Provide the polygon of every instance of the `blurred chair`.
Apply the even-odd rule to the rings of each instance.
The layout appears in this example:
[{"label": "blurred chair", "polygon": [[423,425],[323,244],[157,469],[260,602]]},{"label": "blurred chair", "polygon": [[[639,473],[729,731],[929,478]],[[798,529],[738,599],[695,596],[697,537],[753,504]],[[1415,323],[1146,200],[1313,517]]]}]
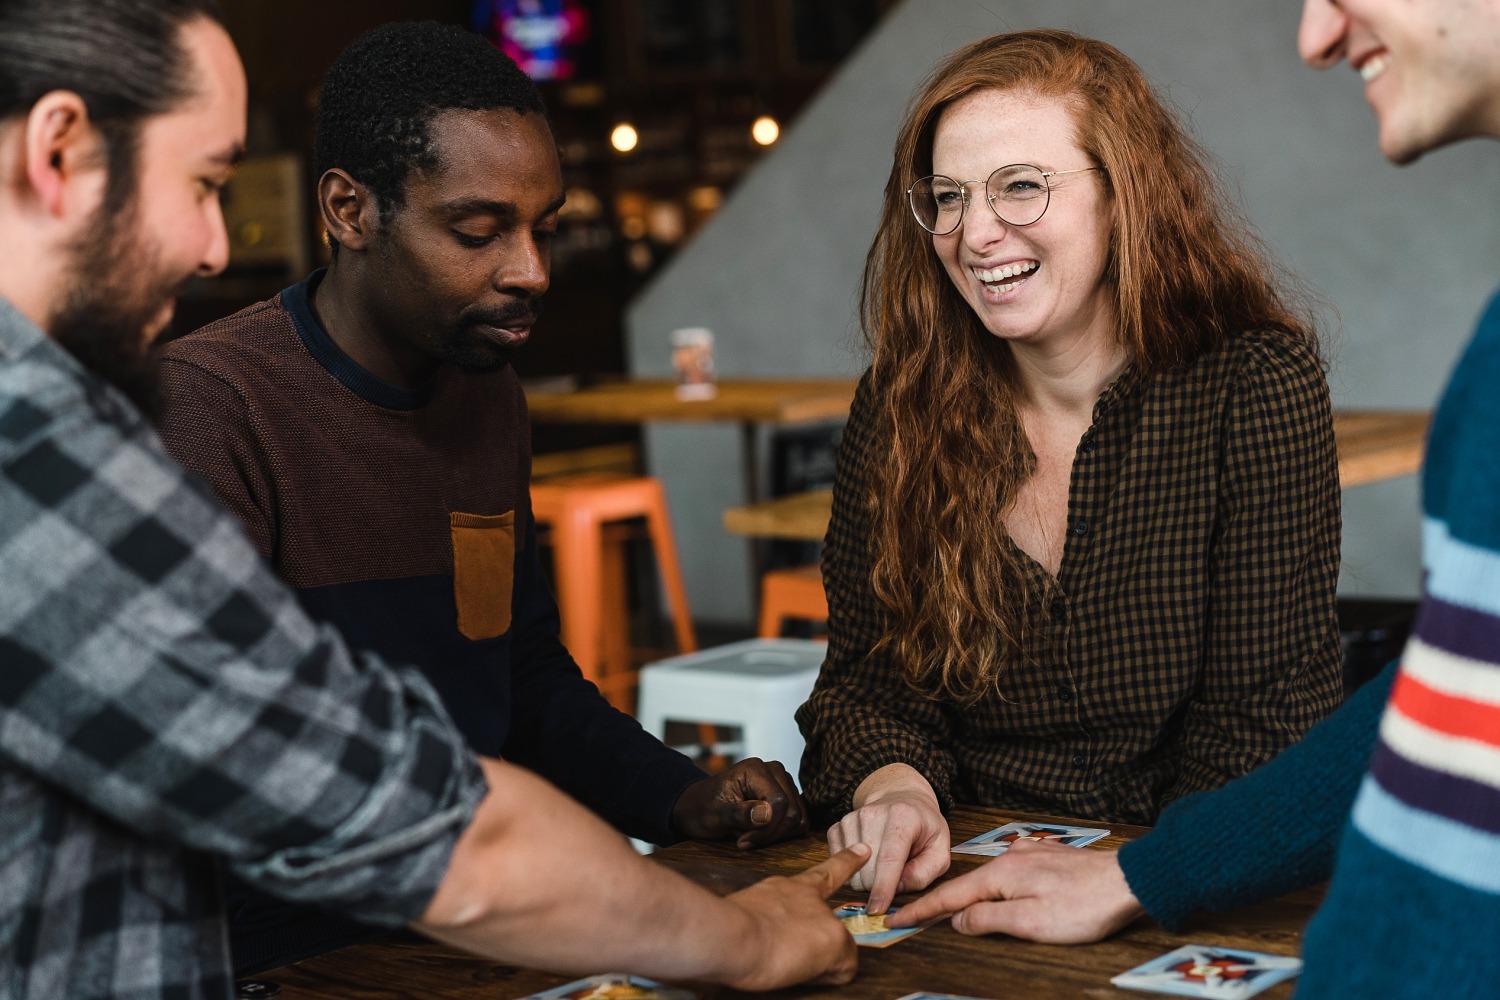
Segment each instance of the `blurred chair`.
[{"label": "blurred chair", "polygon": [[779,638],[788,619],[809,621],[824,627],[829,611],[821,571],[818,565],[768,570],[762,575],[758,637],[765,639]]},{"label": "blurred chair", "polygon": [[628,523],[640,518],[651,544],[679,651],[688,653],[697,649],[663,488],[656,478],[609,471],[560,472],[545,478],[532,478],[531,497],[534,516],[553,552],[553,580],[559,607],[562,640],[584,673],[616,707],[632,712],[637,678],[630,640],[625,544],[635,535]]}]

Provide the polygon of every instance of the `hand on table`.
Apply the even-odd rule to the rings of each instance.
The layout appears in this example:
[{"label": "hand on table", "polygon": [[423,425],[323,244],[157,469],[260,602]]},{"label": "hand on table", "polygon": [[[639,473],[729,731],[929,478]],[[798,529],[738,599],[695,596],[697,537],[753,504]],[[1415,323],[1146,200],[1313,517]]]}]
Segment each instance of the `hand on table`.
[{"label": "hand on table", "polygon": [[1125,880],[1115,851],[1082,850],[1048,842],[1017,841],[1003,854],[979,868],[948,881],[921,898],[902,907],[888,922],[891,927],[908,926],[945,914],[952,914],[952,927],[962,934],[975,935],[997,932],[1044,943],[1067,944],[1094,942],[1118,931],[1144,912]]},{"label": "hand on table", "polygon": [[854,796],[856,807],[826,832],[831,852],[855,843],[869,843],[873,852],[870,859],[848,884],[856,891],[870,890],[866,909],[873,915],[886,912],[895,893],[924,888],[949,868],[951,843],[947,824],[931,787],[918,771],[902,763],[883,767],[864,780]]},{"label": "hand on table", "polygon": [[672,811],[672,827],[684,837],[709,841],[736,835],[736,846],[742,849],[766,845],[791,836],[807,834],[808,827],[807,812],[791,778],[780,762],[748,758],[737,762],[719,774],[695,783],[682,793]]},{"label": "hand on table", "polygon": [[858,968],[854,940],[828,905],[827,898],[863,864],[870,854],[869,846],[859,843],[791,877],[770,877],[724,898],[744,910],[754,927],[744,952],[749,972],[726,983],[739,990],[768,990],[805,982],[837,985],[852,981]]}]

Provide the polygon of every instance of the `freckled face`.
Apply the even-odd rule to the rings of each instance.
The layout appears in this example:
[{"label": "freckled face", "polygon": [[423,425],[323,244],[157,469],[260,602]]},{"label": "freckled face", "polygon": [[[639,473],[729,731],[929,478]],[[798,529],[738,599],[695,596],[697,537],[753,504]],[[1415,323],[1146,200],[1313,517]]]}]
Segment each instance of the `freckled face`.
[{"label": "freckled face", "polygon": [[932,154],[933,172],[968,184],[969,203],[959,227],[949,235],[932,237],[934,249],[955,287],[990,332],[1018,346],[1054,344],[1085,339],[1111,343],[1116,335],[1112,291],[1105,281],[1111,225],[1110,200],[1099,172],[1088,171],[1050,178],[1050,201],[1042,218],[1028,226],[1012,226],[1001,221],[984,201],[984,181],[996,168],[1017,163],[1031,164],[1045,171],[1073,170],[1094,165],[1077,144],[1072,113],[1062,100],[1021,91],[991,89],[969,95],[944,111],[935,130]]},{"label": "freckled face", "polygon": [[383,335],[401,341],[426,356],[473,372],[500,369],[528,338],[550,280],[550,251],[563,199],[563,186],[554,140],[541,115],[503,110],[473,111],[453,110],[437,116],[430,128],[440,168],[408,177],[404,205],[384,217],[371,247],[372,289],[379,301],[372,314],[383,318]]}]

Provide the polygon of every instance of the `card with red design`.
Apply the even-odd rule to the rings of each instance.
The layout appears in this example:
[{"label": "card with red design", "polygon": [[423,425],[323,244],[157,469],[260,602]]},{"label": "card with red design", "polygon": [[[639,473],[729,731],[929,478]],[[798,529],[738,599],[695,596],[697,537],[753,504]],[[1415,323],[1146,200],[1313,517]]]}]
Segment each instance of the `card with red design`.
[{"label": "card with red design", "polygon": [[997,828],[952,848],[952,852],[993,857],[1005,853],[1013,843],[1019,840],[1050,840],[1066,846],[1082,847],[1109,835],[1109,829],[1079,827],[1056,824],[1044,824],[1024,822],[1015,822]]},{"label": "card with red design", "polygon": [[1301,959],[1244,950],[1194,945],[1187,945],[1112,978],[1112,983],[1123,988],[1180,996],[1214,998],[1244,998],[1253,996],[1300,973],[1302,965]]}]

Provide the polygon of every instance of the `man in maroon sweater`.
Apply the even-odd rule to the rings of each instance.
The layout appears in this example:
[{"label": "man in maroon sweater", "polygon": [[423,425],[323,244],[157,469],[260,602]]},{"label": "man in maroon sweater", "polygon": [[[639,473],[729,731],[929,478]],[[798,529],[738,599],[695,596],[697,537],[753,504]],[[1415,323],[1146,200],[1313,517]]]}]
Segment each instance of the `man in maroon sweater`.
[{"label": "man in maroon sweater", "polygon": [[[170,344],[164,356],[162,436],[176,459],[205,478],[315,618],[332,623],[355,645],[421,668],[476,751],[534,769],[631,836],[658,842],[734,836],[744,848],[807,830],[796,788],[780,764],[748,759],[712,779],[609,705],[582,675],[559,639],[556,606],[543,577],[529,502],[529,427],[524,398],[508,358],[527,341],[549,282],[549,250],[564,192],[555,146],[536,88],[510,60],[469,31],[430,23],[387,25],[356,41],[335,61],[320,94],[315,154],[318,203],[334,252],[331,264],[273,298]],[[236,967],[244,971],[275,965],[362,937],[361,926],[249,894],[234,894]]]}]

